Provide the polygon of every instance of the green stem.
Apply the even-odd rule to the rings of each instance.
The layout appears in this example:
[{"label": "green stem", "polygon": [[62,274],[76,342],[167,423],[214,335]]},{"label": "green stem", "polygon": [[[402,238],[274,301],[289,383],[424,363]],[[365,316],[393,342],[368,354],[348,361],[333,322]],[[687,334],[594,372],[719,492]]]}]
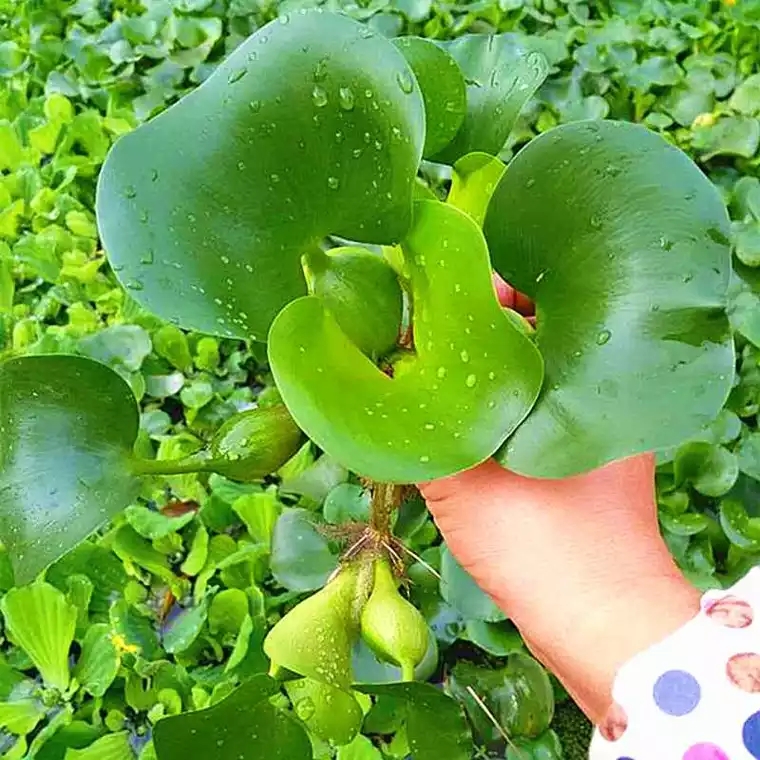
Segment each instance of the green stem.
[{"label": "green stem", "polygon": [[213,471],[214,461],[204,449],[199,452],[179,459],[134,459],[131,464],[133,472],[138,475],[166,475],[195,473],[205,471]]},{"label": "green stem", "polygon": [[316,245],[310,248],[304,255],[304,260],[308,269],[312,275],[320,273],[327,269],[330,263],[330,260],[328,254],[318,246]]},{"label": "green stem", "polygon": [[403,486],[397,484],[383,483],[375,483],[372,490],[372,497],[370,513],[370,525],[376,530],[382,534],[386,534],[390,533],[390,523],[393,512],[400,506],[403,494]]},{"label": "green stem", "polygon": [[409,662],[401,664],[401,671],[402,681],[406,682],[415,681],[415,668],[413,664]]}]

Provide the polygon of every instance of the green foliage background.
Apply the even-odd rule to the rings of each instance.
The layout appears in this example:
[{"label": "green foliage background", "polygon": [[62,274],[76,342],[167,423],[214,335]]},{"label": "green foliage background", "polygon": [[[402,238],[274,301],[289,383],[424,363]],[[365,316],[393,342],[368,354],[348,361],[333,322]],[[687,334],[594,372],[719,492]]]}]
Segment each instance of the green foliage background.
[{"label": "green foliage background", "polygon": [[[0,756],[46,760],[153,758],[152,729],[157,719],[217,703],[239,684],[269,669],[260,645],[267,628],[300,596],[319,587],[335,566],[339,549],[314,523],[336,524],[367,515],[367,498],[351,474],[307,445],[276,477],[257,485],[240,486],[218,476],[176,476],[147,480],[140,497],[108,529],[48,569],[45,600],[18,597],[5,554],[0,553],[0,590],[4,623],[0,640]],[[251,407],[272,386],[262,346],[186,333],[142,311],[116,282],[99,246],[93,207],[98,170],[112,142],[207,78],[218,62],[255,29],[279,15],[313,3],[252,0],[0,0],[0,349],[6,354],[71,352],[98,358],[126,378],[142,406],[139,446],[145,455],[172,458],[195,450],[232,413]],[[658,492],[662,530],[676,559],[693,582],[704,589],[728,585],[760,561],[760,367],[760,183],[757,178],[760,137],[760,2],[665,2],[661,0],[485,0],[463,4],[416,0],[375,0],[362,4],[326,2],[387,35],[417,34],[444,40],[466,32],[510,32],[517,41],[529,34],[552,66],[552,75],[523,114],[502,155],[506,160],[533,135],[570,120],[604,117],[642,122],[688,152],[719,187],[734,219],[734,272],[729,303],[738,356],[735,386],[720,418],[695,441],[659,455]],[[495,666],[524,647],[516,631],[471,584],[448,555],[421,503],[411,500],[400,512],[395,532],[444,576],[441,583],[418,562],[411,567],[412,594],[436,634],[440,657],[429,673],[438,682],[462,659]],[[363,722],[366,736],[337,752],[339,760],[405,758],[410,746],[393,701],[380,698]],[[10,628],[36,604],[59,610],[57,636],[74,643],[74,664],[41,662]],[[395,674],[361,650],[355,667],[366,683],[392,679]],[[315,740],[315,757],[334,757],[335,751]],[[447,180],[431,168],[432,181]]]}]

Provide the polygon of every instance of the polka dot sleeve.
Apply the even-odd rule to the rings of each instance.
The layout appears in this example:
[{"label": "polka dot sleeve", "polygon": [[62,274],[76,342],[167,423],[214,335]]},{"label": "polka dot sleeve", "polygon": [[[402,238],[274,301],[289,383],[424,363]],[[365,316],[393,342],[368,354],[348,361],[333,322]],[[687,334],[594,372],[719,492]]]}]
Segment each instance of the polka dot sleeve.
[{"label": "polka dot sleeve", "polygon": [[613,690],[615,703],[593,737],[590,760],[760,760],[760,571],[758,567],[728,591],[709,591],[702,599],[701,613],[668,638],[633,658],[619,670]]}]

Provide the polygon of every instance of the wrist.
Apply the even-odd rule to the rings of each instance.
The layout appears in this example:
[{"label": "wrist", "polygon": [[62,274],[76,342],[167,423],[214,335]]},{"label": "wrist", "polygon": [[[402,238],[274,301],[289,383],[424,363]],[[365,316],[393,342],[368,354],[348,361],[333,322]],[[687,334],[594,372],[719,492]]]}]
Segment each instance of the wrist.
[{"label": "wrist", "polygon": [[701,594],[686,581],[671,559],[667,557],[655,568],[650,568],[645,575],[630,579],[625,585],[617,584],[599,590],[599,594],[589,596],[582,612],[562,625],[553,624],[553,636],[530,639],[536,654],[554,673],[594,722],[600,723],[612,703],[612,687],[618,671],[630,659],[675,632],[699,612]]}]

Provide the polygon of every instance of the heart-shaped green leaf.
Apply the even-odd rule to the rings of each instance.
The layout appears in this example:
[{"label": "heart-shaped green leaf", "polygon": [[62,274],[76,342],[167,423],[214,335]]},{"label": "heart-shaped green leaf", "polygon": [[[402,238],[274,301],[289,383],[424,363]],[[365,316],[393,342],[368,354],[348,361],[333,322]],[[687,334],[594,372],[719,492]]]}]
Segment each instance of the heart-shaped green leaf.
[{"label": "heart-shaped green leaf", "polygon": [[441,44],[459,65],[467,84],[467,111],[462,126],[456,136],[433,160],[452,164],[462,156],[475,151],[496,155],[501,151],[523,107],[546,78],[549,68],[545,57],[537,51],[527,51],[516,48],[512,35],[466,35],[453,41]]},{"label": "heart-shaped green leaf", "polygon": [[544,477],[564,477],[634,453],[674,445],[690,437],[717,415],[730,389],[734,357],[725,306],[729,267],[729,222],[718,192],[685,155],[642,126],[591,120],[567,125],[540,136],[519,153],[503,176],[490,203],[484,229],[496,270],[514,286],[537,301],[537,343],[546,364],[546,381],[538,403],[501,452],[501,462],[522,474]]},{"label": "heart-shaped green leaf", "polygon": [[445,148],[458,133],[463,122],[467,108],[467,94],[465,80],[461,70],[453,57],[440,46],[427,39],[409,36],[396,38],[393,42],[403,54],[415,75],[423,96],[426,119],[426,133],[423,154],[426,157],[434,156]]},{"label": "heart-shaped green leaf", "polygon": [[129,469],[129,458],[138,428],[138,410],[130,388],[120,376],[100,363],[77,356],[48,355],[17,358],[0,364],[0,471],[3,475],[0,490],[0,538],[12,556],[17,584],[26,583],[48,564],[61,556],[129,503],[137,494],[138,482]]},{"label": "heart-shaped green leaf", "polygon": [[534,345],[505,315],[495,298],[486,246],[479,228],[468,216],[454,207],[434,201],[417,201],[412,231],[403,243],[413,293],[416,360],[394,379],[382,372],[351,343],[316,297],[307,297],[289,304],[276,319],[269,336],[269,359],[279,390],[298,425],[324,450],[351,469],[379,481],[414,482],[448,475],[475,465],[490,456],[526,415],[538,394],[542,379],[542,361]]},{"label": "heart-shaped green leaf", "polygon": [[456,702],[431,684],[419,683],[403,683],[399,684],[377,684],[357,687],[358,691],[375,695],[391,697],[404,703],[407,735],[413,760],[469,760],[473,753],[472,736],[462,709]]},{"label": "heart-shaped green leaf", "polygon": [[315,11],[282,16],[242,43],[206,82],[161,115],[116,142],[100,174],[97,203],[99,227],[110,261],[136,300],[156,314],[190,328],[219,335],[264,339],[272,319],[287,302],[306,292],[299,257],[328,233],[363,242],[392,243],[404,236],[410,221],[412,190],[424,140],[424,107],[419,88],[402,54],[388,40],[344,16]]},{"label": "heart-shaped green leaf", "polygon": [[218,760],[304,760],[312,756],[310,741],[305,731],[291,716],[278,710],[267,700],[278,692],[277,684],[265,675],[256,675],[220,702],[207,709],[164,718],[157,723],[154,730],[154,741],[158,760],[183,760],[194,757],[206,757]]}]

